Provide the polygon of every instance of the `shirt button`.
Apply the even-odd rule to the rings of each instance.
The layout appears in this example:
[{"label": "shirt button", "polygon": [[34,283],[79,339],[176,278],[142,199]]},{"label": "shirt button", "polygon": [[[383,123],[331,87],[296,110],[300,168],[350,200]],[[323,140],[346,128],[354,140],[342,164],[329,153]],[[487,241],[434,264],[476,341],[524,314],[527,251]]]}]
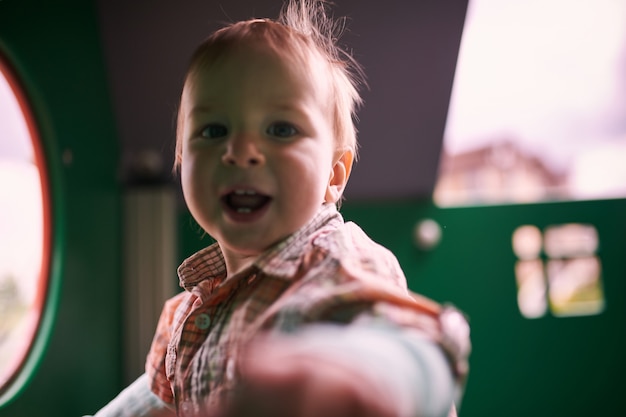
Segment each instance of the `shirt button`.
[{"label": "shirt button", "polygon": [[196,327],[202,330],[206,329],[210,326],[211,322],[209,315],[202,313],[196,317],[194,322]]},{"label": "shirt button", "polygon": [[226,372],[226,376],[227,380],[231,381],[234,379],[235,375],[235,361],[231,358],[227,361]]},{"label": "shirt button", "polygon": [[179,404],[179,413],[178,415],[182,417],[190,417],[198,415],[194,413],[194,407],[192,403],[188,401],[186,401]]}]

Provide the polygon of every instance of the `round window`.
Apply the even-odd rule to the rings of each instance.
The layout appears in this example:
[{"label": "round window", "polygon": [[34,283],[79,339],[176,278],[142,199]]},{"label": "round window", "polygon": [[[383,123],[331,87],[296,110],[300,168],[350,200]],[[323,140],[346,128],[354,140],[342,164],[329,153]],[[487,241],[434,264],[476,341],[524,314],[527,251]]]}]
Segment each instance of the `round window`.
[{"label": "round window", "polygon": [[29,377],[29,365],[38,362],[37,346],[49,285],[51,237],[51,218],[47,171],[43,151],[34,119],[25,96],[12,69],[0,54],[0,318],[0,405],[10,399]]}]

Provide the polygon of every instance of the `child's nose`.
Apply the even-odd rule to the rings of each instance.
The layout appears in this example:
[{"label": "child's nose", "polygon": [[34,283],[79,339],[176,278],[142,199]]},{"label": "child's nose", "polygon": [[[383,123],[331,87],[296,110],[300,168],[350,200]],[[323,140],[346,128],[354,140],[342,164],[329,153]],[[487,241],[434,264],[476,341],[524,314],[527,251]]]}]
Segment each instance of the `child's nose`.
[{"label": "child's nose", "polygon": [[221,160],[227,165],[230,165],[244,167],[249,167],[261,165],[265,162],[265,158],[263,152],[259,149],[259,145],[255,139],[249,135],[245,134],[238,134],[240,135],[235,135],[229,139],[226,150]]}]

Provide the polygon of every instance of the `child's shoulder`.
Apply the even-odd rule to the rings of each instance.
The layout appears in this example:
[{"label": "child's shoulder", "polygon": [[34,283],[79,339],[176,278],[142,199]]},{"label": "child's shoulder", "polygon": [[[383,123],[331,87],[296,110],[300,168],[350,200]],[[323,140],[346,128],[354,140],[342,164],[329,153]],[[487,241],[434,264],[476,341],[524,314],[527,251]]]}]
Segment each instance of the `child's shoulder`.
[{"label": "child's shoulder", "polygon": [[386,248],[373,240],[362,228],[352,221],[340,222],[342,223],[333,223],[328,227],[323,227],[311,235],[311,240],[314,246],[327,248],[331,248],[336,252],[342,254],[349,254],[355,252],[367,253],[373,255],[382,254],[379,256],[393,256],[393,254]]},{"label": "child's shoulder", "polygon": [[387,278],[401,288],[406,289],[406,278],[396,257],[389,249],[374,241],[360,226],[352,222],[345,222],[339,227],[329,232],[321,234],[313,239],[313,245],[327,250],[330,257],[337,261],[345,269],[362,273],[373,274],[381,278]]}]

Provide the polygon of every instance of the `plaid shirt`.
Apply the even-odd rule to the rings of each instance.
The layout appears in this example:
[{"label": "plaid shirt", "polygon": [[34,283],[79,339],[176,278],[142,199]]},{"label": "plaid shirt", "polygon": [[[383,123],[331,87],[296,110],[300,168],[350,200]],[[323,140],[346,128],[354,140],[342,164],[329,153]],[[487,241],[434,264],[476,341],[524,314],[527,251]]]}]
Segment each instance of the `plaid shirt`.
[{"label": "plaid shirt", "polygon": [[458,326],[449,332],[440,305],[408,292],[404,275],[395,257],[386,249],[370,240],[357,225],[345,222],[333,204],[326,204],[306,226],[264,253],[248,269],[226,279],[226,268],[219,245],[214,244],[198,252],[182,263],[178,270],[181,286],[186,290],[165,303],[145,368],[151,390],[166,403],[175,405],[179,416],[196,415],[204,407],[209,407],[227,399],[234,389],[238,380],[237,363],[242,347],[256,334],[263,330],[295,331],[309,323],[329,322],[347,325],[362,321],[362,317],[379,317],[417,332],[442,345],[452,360],[452,367],[461,381],[465,376],[469,343],[464,327],[459,333]]}]

